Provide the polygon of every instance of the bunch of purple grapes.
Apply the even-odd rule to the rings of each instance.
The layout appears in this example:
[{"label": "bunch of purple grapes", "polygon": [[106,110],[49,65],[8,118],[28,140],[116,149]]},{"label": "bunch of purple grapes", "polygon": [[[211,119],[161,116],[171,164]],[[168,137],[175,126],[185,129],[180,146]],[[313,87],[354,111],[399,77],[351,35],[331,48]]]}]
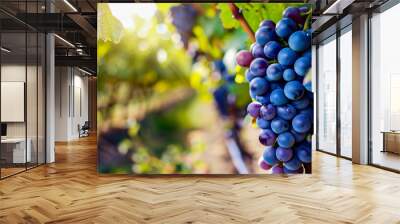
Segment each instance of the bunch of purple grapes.
[{"label": "bunch of purple grapes", "polygon": [[176,28],[177,31],[180,35],[182,43],[186,46],[187,46],[189,39],[192,34],[192,29],[196,21],[197,12],[195,8],[193,8],[193,6],[189,4],[182,4],[180,5],[174,6],[170,8],[170,14],[172,19],[172,23]]},{"label": "bunch of purple grapes", "polygon": [[256,42],[252,44],[250,50],[241,50],[236,56],[236,61],[240,66],[248,68],[245,75],[250,87],[250,95],[253,100],[247,107],[248,114],[253,117],[257,125],[261,129],[259,140],[262,145],[266,146],[262,156],[259,161],[259,166],[266,171],[272,169],[272,174],[280,174],[285,173],[289,174],[310,172],[311,162],[311,138],[313,126],[313,95],[309,87],[305,88],[303,84],[304,78],[311,68],[311,31],[306,29],[306,17],[309,11],[307,7],[289,7],[284,10],[282,19],[276,24],[270,20],[266,20],[260,23],[259,27],[255,34]]}]

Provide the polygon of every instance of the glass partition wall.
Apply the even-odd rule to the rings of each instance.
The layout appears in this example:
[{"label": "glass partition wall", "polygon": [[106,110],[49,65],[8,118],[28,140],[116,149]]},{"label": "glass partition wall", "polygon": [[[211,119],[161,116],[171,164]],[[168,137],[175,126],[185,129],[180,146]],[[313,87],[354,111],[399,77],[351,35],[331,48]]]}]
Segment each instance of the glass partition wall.
[{"label": "glass partition wall", "polygon": [[339,99],[340,103],[339,108],[340,114],[339,112],[340,129],[339,127],[340,145],[340,156],[348,158],[352,158],[352,32],[351,25],[342,30],[339,40],[339,68],[340,72],[339,85]]},{"label": "glass partition wall", "polygon": [[[45,35],[31,27],[13,18],[12,15],[0,11],[0,19],[3,21],[7,20],[7,23],[0,22],[0,44],[1,50],[0,65],[1,69],[0,78],[0,103],[1,142],[0,147],[0,178],[2,179],[45,163],[45,40]],[[39,10],[38,1],[27,3],[24,1],[18,2],[18,7],[25,12],[37,12],[34,10]]]},{"label": "glass partition wall", "polygon": [[337,146],[337,137],[336,112],[337,90],[336,84],[337,80],[336,51],[337,53],[336,39],[336,35],[334,35],[319,44],[317,51],[317,61],[318,67],[317,71],[318,77],[317,92],[318,96],[318,100],[317,104],[318,108],[318,126],[317,149],[323,151],[334,154],[336,154]]},{"label": "glass partition wall", "polygon": [[400,21],[400,3],[378,14],[373,14],[370,20],[371,25],[370,29],[371,41],[370,51],[371,59],[370,82],[370,139],[371,143],[370,147],[370,162],[374,165],[397,171],[400,171],[400,102],[399,98],[400,92],[400,69],[398,59],[398,55],[400,51],[400,46],[397,41],[400,39],[400,33],[392,27],[397,27],[398,21]]},{"label": "glass partition wall", "polygon": [[317,46],[317,139],[317,150],[349,159],[352,157],[352,49],[352,33],[351,24],[328,38],[320,42]]}]

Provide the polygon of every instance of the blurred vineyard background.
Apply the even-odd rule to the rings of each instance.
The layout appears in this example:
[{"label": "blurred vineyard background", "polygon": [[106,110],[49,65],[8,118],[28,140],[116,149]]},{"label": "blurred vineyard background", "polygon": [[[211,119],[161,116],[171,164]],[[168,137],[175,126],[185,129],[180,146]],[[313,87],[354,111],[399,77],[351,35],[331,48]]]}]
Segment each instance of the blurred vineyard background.
[{"label": "blurred vineyard background", "polygon": [[[258,130],[253,128],[253,122],[246,114],[246,105],[251,102],[247,83],[244,76],[244,70],[235,64],[235,55],[239,50],[248,49],[251,43],[251,33],[256,30],[260,22],[266,19],[278,21],[286,7],[294,4],[250,3],[184,3],[117,3],[104,4],[98,4],[98,139],[99,161],[98,168],[100,173],[147,174],[205,174],[266,173],[258,168],[257,162],[262,152],[263,146],[258,143]],[[242,17],[242,21],[234,16],[236,8]],[[248,31],[243,25],[243,20],[248,24]]]}]

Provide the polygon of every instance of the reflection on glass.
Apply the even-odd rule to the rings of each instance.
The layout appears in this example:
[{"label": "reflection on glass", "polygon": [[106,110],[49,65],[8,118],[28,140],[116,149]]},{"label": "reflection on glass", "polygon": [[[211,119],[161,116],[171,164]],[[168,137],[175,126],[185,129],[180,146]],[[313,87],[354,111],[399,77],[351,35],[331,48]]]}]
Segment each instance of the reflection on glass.
[{"label": "reflection on glass", "polygon": [[352,33],[350,29],[349,31],[341,35],[340,40],[340,98],[340,121],[341,133],[340,140],[341,146],[340,144],[341,155],[347,157],[352,158]]},{"label": "reflection on glass", "polygon": [[400,87],[400,69],[398,59],[398,52],[400,52],[400,45],[397,44],[400,37],[400,33],[392,29],[400,20],[400,5],[397,5],[392,8],[380,14],[374,14],[371,20],[372,35],[371,39],[372,43],[371,55],[372,63],[371,86],[372,90],[371,101],[371,119],[372,123],[371,127],[372,139],[372,163],[393,169],[400,170],[400,107],[399,103]]},{"label": "reflection on glass", "polygon": [[29,162],[31,153],[29,145],[26,140],[26,131],[25,108],[26,72],[26,36],[25,32],[16,32],[14,33],[2,33],[1,38],[1,43],[3,48],[9,49],[9,51],[1,51],[2,56],[1,67],[1,121],[6,131],[4,131],[1,142],[1,154],[2,168],[1,172],[2,178],[25,170],[26,162]]},{"label": "reflection on glass", "polygon": [[320,45],[318,49],[318,97],[318,149],[332,153],[336,153],[336,42],[335,37],[331,37],[327,42]]}]

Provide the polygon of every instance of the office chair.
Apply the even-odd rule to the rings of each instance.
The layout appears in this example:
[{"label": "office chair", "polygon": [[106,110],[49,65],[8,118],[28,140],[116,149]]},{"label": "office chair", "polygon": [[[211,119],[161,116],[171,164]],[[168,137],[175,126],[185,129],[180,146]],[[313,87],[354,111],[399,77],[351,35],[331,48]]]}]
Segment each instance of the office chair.
[{"label": "office chair", "polygon": [[90,125],[89,121],[85,121],[85,122],[80,128],[80,125],[78,125],[79,134],[79,138],[84,137],[90,136],[89,135]]}]

